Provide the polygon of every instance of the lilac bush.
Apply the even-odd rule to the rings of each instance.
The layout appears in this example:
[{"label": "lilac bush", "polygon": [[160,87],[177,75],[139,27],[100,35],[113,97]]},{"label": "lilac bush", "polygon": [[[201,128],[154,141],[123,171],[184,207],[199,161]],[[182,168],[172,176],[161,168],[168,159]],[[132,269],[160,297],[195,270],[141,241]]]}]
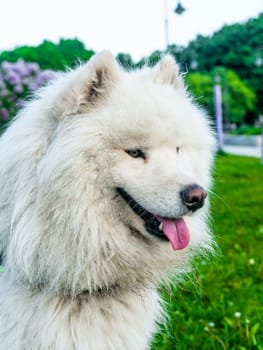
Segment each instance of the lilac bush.
[{"label": "lilac bush", "polygon": [[28,95],[44,85],[54,77],[54,72],[50,70],[41,70],[38,64],[33,62],[29,63],[21,59],[14,63],[10,63],[5,61],[0,64],[0,125],[3,124],[12,118],[23,105],[24,102]]}]

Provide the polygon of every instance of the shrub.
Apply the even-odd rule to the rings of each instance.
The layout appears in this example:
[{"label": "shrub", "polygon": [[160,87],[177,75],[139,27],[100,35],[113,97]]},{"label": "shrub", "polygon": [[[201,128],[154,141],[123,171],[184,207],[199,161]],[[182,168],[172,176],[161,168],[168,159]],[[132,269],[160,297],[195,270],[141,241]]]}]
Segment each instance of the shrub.
[{"label": "shrub", "polygon": [[26,63],[21,59],[14,63],[10,63],[4,60],[0,66],[0,125],[4,124],[12,118],[23,105],[25,100],[31,93],[47,83],[50,80],[54,77],[54,72],[50,70],[41,70],[36,62]]},{"label": "shrub", "polygon": [[230,132],[231,134],[240,135],[260,135],[261,133],[262,132],[260,127],[255,127],[245,124],[244,124],[237,128],[237,129]]}]

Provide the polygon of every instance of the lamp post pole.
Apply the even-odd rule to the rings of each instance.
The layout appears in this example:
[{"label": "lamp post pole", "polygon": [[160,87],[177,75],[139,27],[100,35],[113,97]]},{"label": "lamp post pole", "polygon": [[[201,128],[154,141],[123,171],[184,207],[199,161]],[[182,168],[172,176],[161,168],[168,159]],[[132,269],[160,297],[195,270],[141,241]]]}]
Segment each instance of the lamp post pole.
[{"label": "lamp post pole", "polygon": [[168,12],[168,0],[164,0],[164,26],[165,42],[165,51],[167,50],[169,43],[169,29]]},{"label": "lamp post pole", "polygon": [[223,124],[222,105],[222,95],[220,83],[220,77],[216,75],[215,79],[214,92],[214,104],[216,121],[217,139],[218,152],[223,150]]},{"label": "lamp post pole", "polygon": [[[169,9],[169,5],[168,0],[164,0],[164,25],[165,43],[165,52],[168,48],[169,44],[169,14],[168,16]],[[178,2],[173,12],[177,14],[178,15],[180,15],[184,13],[186,9],[184,8],[180,2]]]}]

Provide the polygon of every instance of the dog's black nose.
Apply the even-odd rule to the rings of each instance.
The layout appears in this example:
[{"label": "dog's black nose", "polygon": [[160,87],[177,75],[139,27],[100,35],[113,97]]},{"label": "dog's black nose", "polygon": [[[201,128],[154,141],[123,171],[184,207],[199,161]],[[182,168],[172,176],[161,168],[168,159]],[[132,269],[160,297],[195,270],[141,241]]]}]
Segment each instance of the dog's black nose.
[{"label": "dog's black nose", "polygon": [[188,186],[182,191],[180,193],[183,203],[189,210],[194,211],[195,211],[200,208],[204,205],[204,201],[207,196],[207,192],[200,186],[196,184],[195,184]]}]

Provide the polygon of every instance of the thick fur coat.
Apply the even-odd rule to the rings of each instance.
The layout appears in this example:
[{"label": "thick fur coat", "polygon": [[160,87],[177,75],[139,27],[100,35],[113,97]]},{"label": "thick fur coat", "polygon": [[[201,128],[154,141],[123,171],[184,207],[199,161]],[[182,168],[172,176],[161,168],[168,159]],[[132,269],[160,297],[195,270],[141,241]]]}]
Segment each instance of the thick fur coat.
[{"label": "thick fur coat", "polygon": [[[0,349],[6,350],[149,350],[151,338],[163,314],[160,299],[156,289],[159,282],[189,271],[193,256],[211,249],[212,239],[207,227],[208,199],[193,213],[182,201],[181,191],[188,185],[197,184],[208,191],[211,183],[210,176],[214,142],[205,113],[196,106],[186,92],[176,64],[170,56],[165,56],[157,66],[127,73],[122,70],[109,52],[102,52],[75,70],[60,75],[29,102],[2,136],[0,142],[0,249],[2,253],[4,270],[0,279]],[[153,222],[160,218],[161,227],[152,232],[146,228],[149,216]],[[183,229],[165,229],[163,224],[183,224]],[[173,243],[181,234],[183,243]],[[174,233],[170,238],[161,231]],[[189,231],[189,243],[185,238]]]}]

